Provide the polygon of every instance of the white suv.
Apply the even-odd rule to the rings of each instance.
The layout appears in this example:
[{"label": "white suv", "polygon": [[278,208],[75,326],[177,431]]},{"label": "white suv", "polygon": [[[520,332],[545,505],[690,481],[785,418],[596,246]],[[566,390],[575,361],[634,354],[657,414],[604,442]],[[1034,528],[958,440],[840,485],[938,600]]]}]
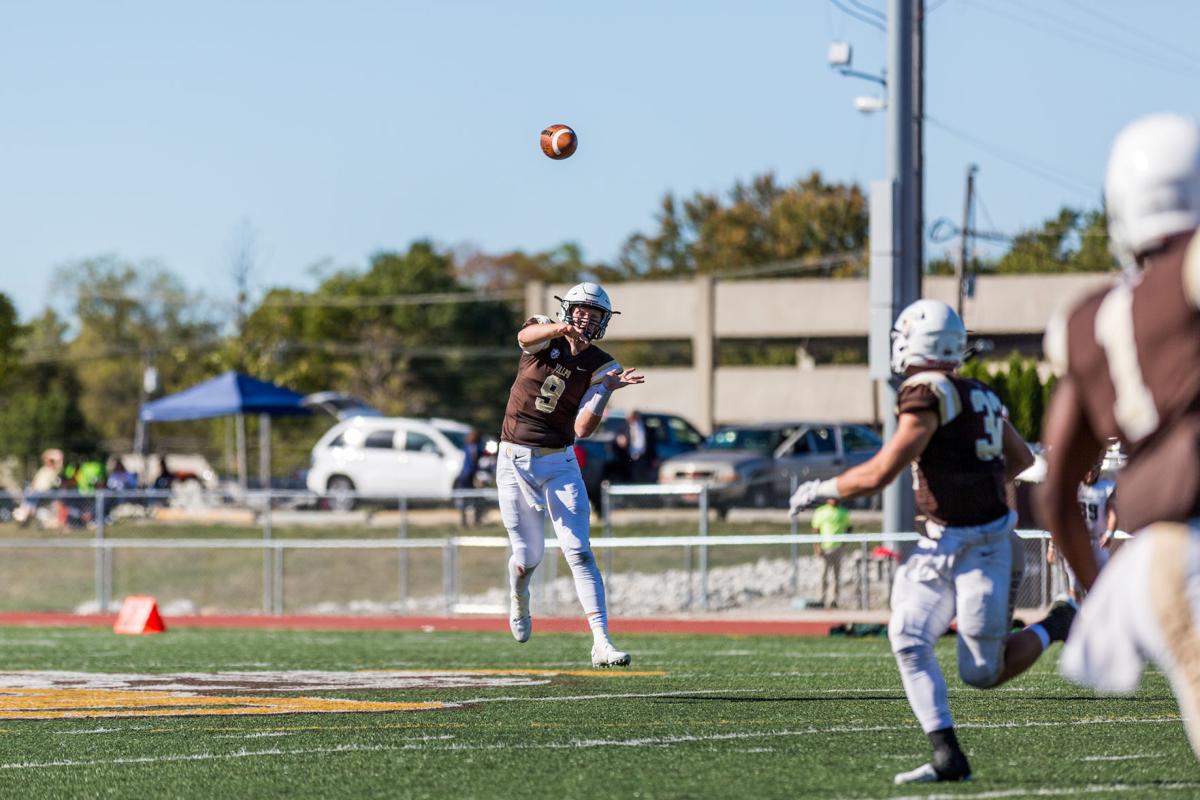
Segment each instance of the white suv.
[{"label": "white suv", "polygon": [[312,465],[307,476],[307,487],[314,493],[335,495],[333,506],[346,509],[354,504],[348,493],[385,498],[409,497],[435,499],[449,498],[464,461],[463,445],[470,426],[449,420],[393,417],[356,417],[340,422],[323,435],[312,450]]}]

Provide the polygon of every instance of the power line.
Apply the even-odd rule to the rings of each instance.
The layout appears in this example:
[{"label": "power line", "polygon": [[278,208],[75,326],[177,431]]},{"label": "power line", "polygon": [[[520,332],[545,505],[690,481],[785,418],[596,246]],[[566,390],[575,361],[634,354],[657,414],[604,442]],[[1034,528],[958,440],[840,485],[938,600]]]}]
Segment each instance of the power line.
[{"label": "power line", "polygon": [[866,249],[818,257],[777,262],[760,266],[717,271],[712,274],[715,278],[739,278],[770,275],[792,272],[817,272],[824,273],[832,267],[862,260],[868,255]]},{"label": "power line", "polygon": [[868,15],[847,7],[841,4],[840,0],[829,0],[834,6],[847,15],[878,29],[886,34],[887,30],[886,25],[880,22],[878,18]]},{"label": "power line", "polygon": [[1193,65],[1184,65],[1164,60],[1155,52],[1133,50],[1128,42],[1115,40],[1105,34],[1085,29],[1076,22],[1048,13],[1041,6],[1035,11],[1042,19],[1033,19],[1019,15],[1010,3],[1001,9],[988,4],[989,0],[977,0],[977,8],[1006,20],[1029,27],[1037,31],[1085,46],[1134,63],[1191,78],[1200,77],[1200,71]]},{"label": "power line", "polygon": [[517,290],[487,292],[452,292],[394,295],[338,297],[302,297],[265,299],[259,307],[351,307],[483,303],[510,303],[524,298],[524,292]]},{"label": "power line", "polygon": [[865,3],[860,0],[844,0],[864,13],[874,17],[886,24],[887,20],[886,14],[876,8]]},{"label": "power line", "polygon": [[1120,31],[1123,37],[1131,34],[1140,37],[1149,43],[1172,51],[1182,58],[1189,60],[1197,60],[1197,53],[1188,51],[1163,39],[1151,35],[1131,26],[1128,22],[1114,18],[1095,10],[1088,5],[1077,0],[1064,0],[1069,4],[1086,14],[1112,25]]},{"label": "power line", "polygon": [[1036,163],[1032,159],[944,123],[926,114],[924,120],[938,129],[969,143],[1018,168],[1076,194],[1092,199],[1096,196],[1097,190],[1094,184],[1054,166]]}]

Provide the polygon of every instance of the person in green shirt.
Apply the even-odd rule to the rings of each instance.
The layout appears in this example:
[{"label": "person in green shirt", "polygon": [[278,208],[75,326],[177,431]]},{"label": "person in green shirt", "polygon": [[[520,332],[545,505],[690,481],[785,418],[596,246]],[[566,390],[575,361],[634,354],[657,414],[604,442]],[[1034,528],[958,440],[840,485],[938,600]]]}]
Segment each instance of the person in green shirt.
[{"label": "person in green shirt", "polygon": [[838,498],[829,497],[824,504],[816,509],[812,517],[811,526],[814,533],[820,535],[821,541],[813,543],[814,555],[822,558],[823,566],[821,584],[821,601],[824,608],[837,608],[841,563],[844,552],[842,544],[834,539],[837,535],[852,532],[849,512],[841,506]]}]

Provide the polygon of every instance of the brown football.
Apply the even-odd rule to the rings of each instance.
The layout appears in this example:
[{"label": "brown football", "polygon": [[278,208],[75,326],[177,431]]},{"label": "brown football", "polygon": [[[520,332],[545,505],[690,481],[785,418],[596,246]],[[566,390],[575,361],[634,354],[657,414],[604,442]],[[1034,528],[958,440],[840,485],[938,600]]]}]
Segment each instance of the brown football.
[{"label": "brown football", "polygon": [[552,124],[541,132],[540,145],[544,154],[552,159],[559,160],[568,158],[576,151],[578,140],[576,134],[569,126],[561,124]]}]

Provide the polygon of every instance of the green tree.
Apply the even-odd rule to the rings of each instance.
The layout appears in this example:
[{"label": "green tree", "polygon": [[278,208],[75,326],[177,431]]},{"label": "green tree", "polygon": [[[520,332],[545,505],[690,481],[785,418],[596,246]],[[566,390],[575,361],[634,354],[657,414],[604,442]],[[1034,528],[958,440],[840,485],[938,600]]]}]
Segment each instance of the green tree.
[{"label": "green tree", "polygon": [[459,281],[453,256],[419,240],[404,253],[375,254],[367,271],[360,273],[347,270],[328,277],[313,293],[274,291],[247,318],[245,340],[240,343],[257,376],[279,381],[299,391],[335,389],[354,393],[389,414],[453,416],[496,428],[515,359],[515,334],[520,318],[519,303],[456,301],[455,294],[466,300],[471,291]]},{"label": "green tree", "polygon": [[155,263],[136,265],[115,257],[100,257],[64,267],[57,272],[56,282],[72,300],[75,334],[65,346],[65,358],[82,366],[77,375],[82,389],[80,404],[87,422],[115,450],[130,447],[142,394],[142,378],[145,367],[154,366],[160,374],[160,385],[172,390],[186,386],[205,376],[203,361],[197,355],[218,345],[218,327],[202,298],[186,290],[179,279]]},{"label": "green tree", "polygon": [[[866,198],[857,185],[826,183],[816,171],[789,186],[780,185],[774,175],[768,173],[734,186],[726,203],[714,194],[698,193],[680,203],[671,193],[663,198],[656,218],[657,230],[651,233],[635,233],[626,240],[616,266],[628,278],[674,277],[789,260],[859,252],[866,249],[868,226]],[[851,267],[860,270],[867,261],[864,253]]]},{"label": "green tree", "polygon": [[[53,311],[47,311],[27,325],[15,327],[15,333],[5,346],[11,365],[4,371],[3,391],[0,395],[0,454],[17,457],[27,477],[36,466],[40,452],[55,446],[69,452],[90,453],[98,449],[99,439],[85,418],[80,403],[83,390],[73,364],[61,359],[66,347],[66,325]],[[16,357],[23,358],[23,363],[16,363]]]},{"label": "green tree", "polygon": [[1107,248],[1106,220],[1102,211],[1094,210],[1084,212],[1064,207],[1054,216],[1046,220],[1041,227],[1020,233],[1012,241],[1009,251],[995,263],[993,270],[998,273],[1092,272],[1113,270],[1116,265]]}]

